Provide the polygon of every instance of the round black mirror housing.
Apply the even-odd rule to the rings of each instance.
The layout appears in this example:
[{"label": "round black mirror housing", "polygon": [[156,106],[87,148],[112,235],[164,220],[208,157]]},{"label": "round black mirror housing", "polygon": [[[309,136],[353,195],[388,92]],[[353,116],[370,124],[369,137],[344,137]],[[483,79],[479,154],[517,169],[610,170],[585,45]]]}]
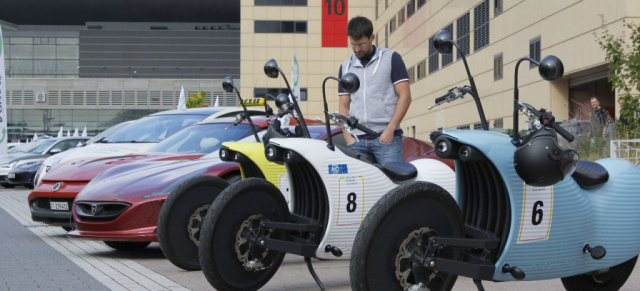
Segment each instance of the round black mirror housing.
[{"label": "round black mirror housing", "polygon": [[264,66],[264,71],[266,75],[270,78],[277,78],[279,74],[279,70],[277,62],[273,59],[271,59],[267,61]]},{"label": "round black mirror housing", "polygon": [[351,94],[356,92],[359,88],[360,84],[359,79],[354,73],[346,73],[339,81],[339,86],[346,91],[346,92]]},{"label": "round black mirror housing", "polygon": [[443,54],[451,54],[453,51],[453,42],[451,33],[450,33],[446,30],[442,30],[436,34],[433,41],[434,46],[438,52],[438,53]]},{"label": "round black mirror housing", "polygon": [[232,93],[234,89],[234,82],[232,76],[228,76],[223,80],[222,85],[223,89],[228,93]]},{"label": "round black mirror housing", "polygon": [[287,94],[281,93],[277,95],[277,96],[275,99],[275,103],[277,108],[281,109],[283,105],[289,102],[289,98]]},{"label": "round black mirror housing", "polygon": [[546,80],[551,82],[556,81],[562,78],[564,71],[563,63],[557,56],[549,55],[542,59],[538,68],[540,74],[542,78]]}]

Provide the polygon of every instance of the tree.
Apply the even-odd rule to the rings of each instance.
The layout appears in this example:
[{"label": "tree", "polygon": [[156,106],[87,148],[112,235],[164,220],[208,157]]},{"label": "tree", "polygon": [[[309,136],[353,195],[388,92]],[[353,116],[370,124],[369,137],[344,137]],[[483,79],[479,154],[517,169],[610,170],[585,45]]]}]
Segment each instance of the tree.
[{"label": "tree", "polygon": [[204,91],[198,91],[200,92],[194,94],[190,94],[187,100],[186,101],[186,107],[189,108],[204,107],[204,103],[205,97],[206,95]]},{"label": "tree", "polygon": [[601,15],[602,24],[600,29],[601,33],[593,32],[597,42],[606,54],[605,59],[609,64],[608,80],[611,84],[614,91],[618,93],[619,99],[623,100],[623,107],[621,111],[622,116],[629,122],[628,127],[617,121],[616,128],[620,139],[632,139],[640,137],[640,117],[636,113],[640,107],[640,97],[637,95],[640,90],[640,25],[623,21],[623,28],[631,32],[628,39],[624,30],[618,38],[610,33],[605,23],[604,16]]}]

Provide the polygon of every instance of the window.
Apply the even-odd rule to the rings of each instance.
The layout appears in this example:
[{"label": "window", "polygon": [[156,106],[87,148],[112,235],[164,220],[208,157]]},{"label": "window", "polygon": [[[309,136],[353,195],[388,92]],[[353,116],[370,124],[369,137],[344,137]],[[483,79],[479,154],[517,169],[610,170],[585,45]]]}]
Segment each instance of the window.
[{"label": "window", "polygon": [[[289,94],[289,90],[286,88],[254,88],[254,96],[257,97],[264,97],[268,94],[272,95],[274,97],[281,93],[285,94]],[[300,101],[307,101],[307,88],[300,88]],[[278,110],[276,109],[274,108],[274,110]]]},{"label": "window", "polygon": [[[531,40],[530,41],[530,58],[538,62],[540,62],[541,58],[541,39],[542,38],[538,37]],[[530,68],[532,68],[536,67],[536,65],[530,62]]]},{"label": "window", "polygon": [[416,66],[411,66],[413,67],[408,68],[407,72],[408,72],[410,84],[413,84],[416,80],[415,72],[416,68]]},{"label": "window", "polygon": [[427,0],[418,0],[417,5],[417,9],[419,9],[423,6],[425,5]]},{"label": "window", "polygon": [[416,138],[416,126],[414,125],[415,126],[411,126],[411,136],[412,138]]},{"label": "window", "polygon": [[482,128],[482,127],[481,123],[476,123],[473,125],[473,129],[476,130],[481,130]]},{"label": "window", "polygon": [[492,127],[497,128],[503,128],[503,118],[498,118],[494,120],[494,126]]},{"label": "window", "polygon": [[429,55],[428,57],[429,61],[429,73],[431,73],[438,70],[439,68],[438,58],[438,54],[435,48],[433,42],[433,37],[434,39],[433,35],[429,40],[429,47],[428,51]]},{"label": "window", "polygon": [[417,65],[417,80],[420,80],[426,77],[426,60],[427,59],[423,60]]},{"label": "window", "polygon": [[503,0],[494,0],[494,17],[502,13],[503,9]]},{"label": "window", "polygon": [[488,45],[489,43],[489,4],[488,0],[485,0],[484,2],[474,8],[474,51],[475,51]]},{"label": "window", "polygon": [[257,6],[307,6],[307,0],[255,0],[254,5]]},{"label": "window", "polygon": [[462,56],[462,54],[467,55],[470,53],[470,13],[466,13],[466,14],[462,16],[456,20],[457,34],[456,33],[457,40],[456,40],[460,49],[458,50],[457,59],[460,59]]},{"label": "window", "polygon": [[388,48],[388,41],[389,31],[388,26],[385,25],[385,45],[384,47]]},{"label": "window", "polygon": [[494,57],[494,80],[501,80],[503,77],[503,54],[501,53],[495,56]]},{"label": "window", "polygon": [[456,127],[457,129],[462,130],[468,130],[470,129],[470,125],[464,125]]},{"label": "window", "polygon": [[397,16],[398,22],[398,26],[402,25],[405,21],[405,7],[404,7],[398,12]]},{"label": "window", "polygon": [[397,27],[396,16],[392,17],[389,23],[389,34],[391,34],[395,31]]},{"label": "window", "polygon": [[254,23],[254,27],[255,33],[307,33],[307,21],[269,21],[255,20]]},{"label": "window", "polygon": [[415,10],[416,0],[409,0],[406,6],[407,17],[406,17],[407,19],[412,16],[415,12]]},{"label": "window", "polygon": [[[443,67],[453,62],[453,53],[451,54],[443,54],[442,57],[442,67]],[[453,24],[451,24],[444,28],[444,30],[448,31],[452,36],[453,34]]]}]

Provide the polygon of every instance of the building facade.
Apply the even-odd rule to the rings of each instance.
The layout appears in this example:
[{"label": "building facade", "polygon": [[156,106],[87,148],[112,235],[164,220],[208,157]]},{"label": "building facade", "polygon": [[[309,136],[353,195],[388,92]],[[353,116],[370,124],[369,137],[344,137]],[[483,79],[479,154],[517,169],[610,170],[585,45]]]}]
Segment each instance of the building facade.
[{"label": "building facade", "polygon": [[[557,119],[587,118],[580,113],[591,96],[599,97],[602,105],[613,116],[617,116],[616,97],[606,79],[608,70],[605,55],[598,45],[594,33],[599,34],[603,25],[615,36],[624,32],[623,21],[640,22],[640,2],[632,0],[609,1],[583,0],[536,1],[532,0],[507,1],[503,0],[337,0],[317,1],[241,0],[241,77],[244,91],[260,88],[281,88],[284,83],[280,80],[269,79],[262,73],[262,66],[267,59],[275,58],[288,75],[294,49],[298,55],[302,87],[307,89],[307,100],[302,102],[302,111],[312,118],[323,116],[321,81],[327,76],[337,76],[339,66],[352,52],[342,22],[360,14],[373,20],[377,46],[393,49],[402,55],[411,78],[412,104],[402,124],[405,134],[426,140],[432,130],[444,128],[478,129],[480,125],[475,103],[468,98],[427,110],[434,100],[453,87],[468,84],[463,64],[456,51],[451,55],[438,55],[433,46],[433,36],[442,29],[449,30],[466,54],[471,73],[474,77],[490,128],[513,128],[513,93],[515,65],[522,56],[539,60],[548,55],[556,55],[563,61],[565,74],[562,80],[552,83],[542,80],[534,66],[524,61],[519,68],[519,80],[520,100],[553,112]],[[329,112],[338,111],[337,86],[332,82],[328,88]],[[279,29],[263,29],[258,27],[267,22],[281,24]],[[332,34],[342,34],[342,40],[337,43],[325,42]],[[304,31],[285,29],[292,22],[296,27],[300,21],[304,23]],[[341,20],[334,20],[338,11],[347,16]],[[525,120],[521,119],[520,129],[526,127]]]}]

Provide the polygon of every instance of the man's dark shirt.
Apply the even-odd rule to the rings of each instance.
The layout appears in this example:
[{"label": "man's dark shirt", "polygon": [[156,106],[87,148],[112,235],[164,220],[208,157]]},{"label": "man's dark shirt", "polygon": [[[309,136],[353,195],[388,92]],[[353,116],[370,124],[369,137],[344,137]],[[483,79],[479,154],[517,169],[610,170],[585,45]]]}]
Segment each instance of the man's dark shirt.
[{"label": "man's dark shirt", "polygon": [[600,107],[600,108],[595,110],[591,119],[593,123],[595,121],[599,122],[599,125],[604,126],[608,124],[611,119],[608,112],[605,108]]}]

